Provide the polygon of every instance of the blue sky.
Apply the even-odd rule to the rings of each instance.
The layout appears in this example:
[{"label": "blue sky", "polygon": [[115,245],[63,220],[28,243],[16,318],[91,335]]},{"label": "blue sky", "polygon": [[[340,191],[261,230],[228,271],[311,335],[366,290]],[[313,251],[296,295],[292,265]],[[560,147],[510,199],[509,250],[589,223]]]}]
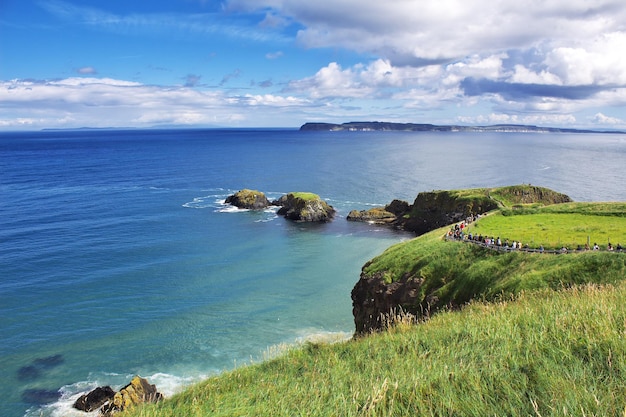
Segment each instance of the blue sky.
[{"label": "blue sky", "polygon": [[476,125],[508,123],[600,129],[626,129],[626,3],[622,0],[398,0],[378,1],[368,0],[125,0],[0,0],[0,130],[32,130],[44,128],[181,126],[186,127],[296,127],[306,122],[384,121]]}]

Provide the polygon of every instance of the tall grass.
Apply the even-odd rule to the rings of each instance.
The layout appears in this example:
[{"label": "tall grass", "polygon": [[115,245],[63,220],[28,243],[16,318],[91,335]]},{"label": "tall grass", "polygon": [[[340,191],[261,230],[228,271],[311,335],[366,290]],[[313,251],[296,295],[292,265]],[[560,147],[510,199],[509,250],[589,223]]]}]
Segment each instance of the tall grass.
[{"label": "tall grass", "polygon": [[307,344],[273,360],[241,368],[207,380],[160,404],[137,408],[127,416],[156,417],[179,416],[523,416],[626,416],[626,284],[601,287],[593,285],[556,292],[545,290],[520,295],[494,303],[474,302],[459,312],[442,313],[419,325],[400,323],[386,332],[337,344]]}]

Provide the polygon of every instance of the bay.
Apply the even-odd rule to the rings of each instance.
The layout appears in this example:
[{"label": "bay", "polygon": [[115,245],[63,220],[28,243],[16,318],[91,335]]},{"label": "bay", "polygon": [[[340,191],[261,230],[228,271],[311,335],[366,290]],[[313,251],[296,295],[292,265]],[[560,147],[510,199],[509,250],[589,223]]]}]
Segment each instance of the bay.
[{"label": "bay", "polygon": [[[411,202],[420,191],[533,183],[567,194],[577,201],[626,201],[626,136],[614,134],[417,133],[407,132],[301,132],[291,129],[192,130],[64,131],[0,133],[0,367],[2,371],[0,416],[84,415],[69,408],[77,395],[99,385],[122,386],[136,373],[146,377],[167,395],[201,378],[272,356],[286,347],[314,337],[326,340],[349,338],[353,332],[350,292],[364,263],[391,245],[413,236],[383,228],[344,221],[348,211],[383,205],[396,198]],[[244,187],[262,190],[272,199],[291,191],[314,191],[338,210],[338,217],[331,224],[309,225],[287,222],[272,210],[257,212],[235,210],[223,204],[225,197]]]}]

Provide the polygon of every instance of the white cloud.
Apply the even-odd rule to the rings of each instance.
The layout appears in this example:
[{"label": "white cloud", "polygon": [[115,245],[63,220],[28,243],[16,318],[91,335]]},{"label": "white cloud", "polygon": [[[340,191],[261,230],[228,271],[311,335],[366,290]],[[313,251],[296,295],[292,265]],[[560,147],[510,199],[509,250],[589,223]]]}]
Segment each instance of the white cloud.
[{"label": "white cloud", "polygon": [[599,0],[591,4],[585,0],[547,0],[539,2],[513,2],[505,0],[442,0],[438,1],[404,0],[381,2],[365,2],[358,0],[320,0],[313,2],[305,2],[298,0],[229,0],[229,8],[240,10],[265,10],[270,7],[276,15],[281,15],[299,22],[305,26],[299,33],[298,40],[307,47],[341,47],[362,52],[375,54],[399,64],[428,60],[453,60],[474,54],[487,55],[511,49],[528,49],[549,40],[557,47],[594,38],[604,33],[624,31],[623,23],[626,19],[626,8],[621,0]]},{"label": "white cloud", "polygon": [[622,32],[616,32],[606,33],[589,40],[581,41],[572,46],[560,46],[547,53],[545,63],[565,84],[574,85],[626,85],[626,56],[623,52],[626,47],[626,31]]},{"label": "white cloud", "polygon": [[16,80],[0,83],[0,128],[9,129],[55,127],[106,127],[110,126],[135,127],[147,127],[160,124],[205,125],[210,124],[225,125],[242,122],[254,125],[263,125],[254,120],[280,121],[287,126],[300,122],[276,117],[276,111],[286,108],[295,108],[309,105],[306,101],[295,97],[266,95],[229,95],[222,91],[202,91],[181,86],[156,86],[107,78],[69,78],[55,81],[26,81]]},{"label": "white cloud", "polygon": [[82,67],[77,69],[77,73],[82,74],[96,74],[97,72],[95,68],[91,66],[85,66],[87,67]]},{"label": "white cloud", "polygon": [[524,115],[500,113],[492,113],[488,115],[470,116],[472,117],[462,116],[457,118],[457,122],[464,124],[490,125],[495,124],[518,124],[544,126],[560,126],[564,125],[575,124],[576,120],[575,116],[568,114],[547,115],[543,114]]},{"label": "white cloud", "polygon": [[607,116],[601,113],[597,113],[593,118],[594,122],[598,124],[605,125],[615,125],[624,126],[626,125],[626,121],[623,120],[618,118],[614,117]]},{"label": "white cloud", "polygon": [[266,56],[266,58],[271,60],[279,58],[284,55],[282,51],[277,51],[275,52],[268,53],[264,56]]}]

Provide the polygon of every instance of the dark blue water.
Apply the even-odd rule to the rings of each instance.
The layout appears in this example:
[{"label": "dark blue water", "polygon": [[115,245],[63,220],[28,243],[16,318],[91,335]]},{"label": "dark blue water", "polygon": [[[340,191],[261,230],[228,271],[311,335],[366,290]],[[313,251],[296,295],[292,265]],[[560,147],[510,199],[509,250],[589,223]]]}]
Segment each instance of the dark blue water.
[{"label": "dark blue water", "polygon": [[[386,204],[396,197],[411,202],[420,191],[533,183],[565,193],[579,201],[626,201],[626,137],[622,135],[471,134],[451,133],[300,132],[293,130],[174,130],[170,131],[62,131],[0,134],[0,357],[1,416],[73,415],[69,407],[77,395],[98,385],[122,386],[136,373],[146,377],[167,395],[198,379],[279,353],[285,347],[310,338],[335,339],[350,337],[353,330],[350,293],[363,264],[389,246],[411,236],[382,228],[344,221],[348,211]],[[239,211],[221,204],[225,197],[242,188],[259,189],[273,199],[292,191],[314,191],[339,210],[337,219],[327,225],[290,224],[271,210],[261,212]]]}]

